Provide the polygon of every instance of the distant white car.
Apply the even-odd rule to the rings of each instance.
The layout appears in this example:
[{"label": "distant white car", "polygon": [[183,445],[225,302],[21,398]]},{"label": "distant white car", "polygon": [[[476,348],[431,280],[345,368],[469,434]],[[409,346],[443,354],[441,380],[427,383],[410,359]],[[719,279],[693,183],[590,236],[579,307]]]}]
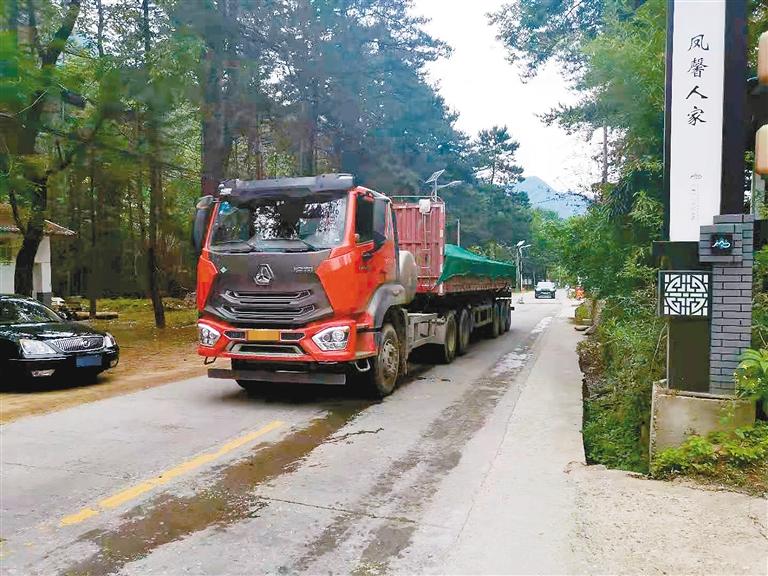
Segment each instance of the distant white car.
[{"label": "distant white car", "polygon": [[556,298],[556,287],[554,283],[546,281],[538,282],[535,288],[534,293],[536,299],[544,297],[554,299]]}]

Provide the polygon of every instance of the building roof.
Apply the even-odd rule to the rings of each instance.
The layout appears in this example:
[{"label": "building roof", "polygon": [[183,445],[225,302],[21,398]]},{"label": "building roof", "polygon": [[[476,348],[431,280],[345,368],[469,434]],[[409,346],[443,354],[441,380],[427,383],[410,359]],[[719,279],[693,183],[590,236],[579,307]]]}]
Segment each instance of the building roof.
[{"label": "building roof", "polygon": [[[0,233],[20,234],[20,231],[14,220],[10,204],[0,204]],[[44,234],[51,236],[55,235],[62,236],[75,236],[76,232],[53,222],[45,219]]]}]

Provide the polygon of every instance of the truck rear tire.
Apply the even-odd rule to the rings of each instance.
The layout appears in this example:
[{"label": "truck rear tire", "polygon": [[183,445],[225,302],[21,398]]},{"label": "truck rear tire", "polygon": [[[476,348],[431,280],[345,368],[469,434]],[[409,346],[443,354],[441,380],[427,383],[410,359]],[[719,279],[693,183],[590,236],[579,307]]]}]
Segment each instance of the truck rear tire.
[{"label": "truck rear tire", "polygon": [[503,302],[501,306],[502,314],[502,333],[508,333],[511,327],[511,311],[509,306],[507,302]]},{"label": "truck rear tire", "polygon": [[457,355],[461,356],[467,353],[470,344],[471,336],[471,319],[469,311],[465,308],[462,308],[459,314],[457,342]]},{"label": "truck rear tire", "polygon": [[491,338],[496,338],[500,335],[501,331],[501,322],[502,320],[500,310],[500,306],[497,302],[493,306],[493,318],[492,322],[490,326],[490,334]]},{"label": "truck rear tire", "polygon": [[446,319],[445,330],[445,341],[439,349],[439,361],[443,364],[450,364],[455,358],[457,353],[459,334],[455,314],[450,313]]},{"label": "truck rear tire", "polygon": [[389,323],[383,325],[381,333],[381,342],[376,356],[372,360],[371,370],[363,374],[368,390],[380,399],[392,393],[396,386],[400,368],[400,344],[396,329]]}]

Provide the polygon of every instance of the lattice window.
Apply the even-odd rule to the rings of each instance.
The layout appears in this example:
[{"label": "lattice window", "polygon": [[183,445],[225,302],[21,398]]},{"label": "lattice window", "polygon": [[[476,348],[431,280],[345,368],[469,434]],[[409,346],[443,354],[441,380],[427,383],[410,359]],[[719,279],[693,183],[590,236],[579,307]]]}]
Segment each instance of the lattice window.
[{"label": "lattice window", "polygon": [[711,276],[710,272],[688,271],[661,271],[659,275],[660,289],[660,307],[662,316],[683,316],[707,318],[710,313],[710,296]]}]

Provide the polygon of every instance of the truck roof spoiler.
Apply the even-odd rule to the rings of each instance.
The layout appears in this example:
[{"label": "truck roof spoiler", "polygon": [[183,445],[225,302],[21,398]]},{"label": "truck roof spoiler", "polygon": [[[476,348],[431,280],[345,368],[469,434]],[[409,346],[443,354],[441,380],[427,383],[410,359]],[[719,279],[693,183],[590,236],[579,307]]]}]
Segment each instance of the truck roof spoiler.
[{"label": "truck roof spoiler", "polygon": [[338,192],[350,190],[355,185],[353,174],[333,173],[307,177],[282,178],[267,180],[229,180],[222,182],[219,188],[219,196],[235,198],[245,200],[252,198],[267,198],[272,195],[279,196],[290,196],[301,197],[320,192]]}]

